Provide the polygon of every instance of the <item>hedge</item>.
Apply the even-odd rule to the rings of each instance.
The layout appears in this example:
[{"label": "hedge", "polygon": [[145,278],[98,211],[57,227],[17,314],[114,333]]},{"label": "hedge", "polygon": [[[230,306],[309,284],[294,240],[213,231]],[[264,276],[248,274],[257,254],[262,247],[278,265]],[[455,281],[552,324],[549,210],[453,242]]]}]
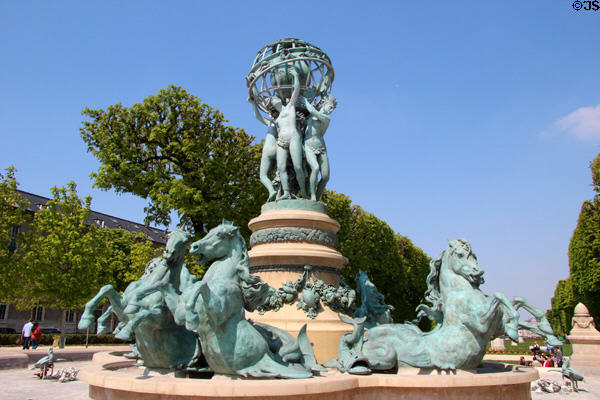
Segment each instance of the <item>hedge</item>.
[{"label": "hedge", "polygon": [[[94,334],[90,334],[88,338],[88,344],[122,344],[131,343],[131,341],[125,341],[115,338],[114,335],[108,334],[98,335]],[[86,334],[66,334],[66,345],[85,345]],[[0,345],[5,346],[15,345],[21,336],[20,334],[0,334]],[[40,344],[45,345],[52,345],[54,337],[59,335],[57,334],[43,334]]]}]

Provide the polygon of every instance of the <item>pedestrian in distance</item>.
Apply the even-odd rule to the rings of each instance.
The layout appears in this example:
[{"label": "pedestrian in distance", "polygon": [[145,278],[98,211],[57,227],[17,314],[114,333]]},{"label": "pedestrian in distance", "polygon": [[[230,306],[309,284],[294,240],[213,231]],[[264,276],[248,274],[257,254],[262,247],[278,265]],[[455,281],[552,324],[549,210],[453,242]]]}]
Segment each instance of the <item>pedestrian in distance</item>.
[{"label": "pedestrian in distance", "polygon": [[29,349],[29,346],[31,338],[31,334],[33,326],[33,319],[31,319],[23,326],[22,330],[23,344],[23,349]]}]

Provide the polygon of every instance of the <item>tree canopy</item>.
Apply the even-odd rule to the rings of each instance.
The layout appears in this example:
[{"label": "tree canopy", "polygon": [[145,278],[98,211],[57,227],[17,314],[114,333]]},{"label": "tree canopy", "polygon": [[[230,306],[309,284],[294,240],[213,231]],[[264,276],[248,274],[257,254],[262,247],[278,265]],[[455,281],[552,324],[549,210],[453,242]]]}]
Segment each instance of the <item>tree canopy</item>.
[{"label": "tree canopy", "polygon": [[567,277],[567,279],[559,281],[555,290],[554,295],[551,301],[552,309],[548,311],[547,316],[551,324],[554,331],[558,334],[566,335],[570,331],[574,308],[577,303],[573,291],[571,279]]},{"label": "tree canopy", "polygon": [[12,302],[22,308],[29,308],[38,304],[57,309],[72,310],[81,308],[89,298],[92,292],[111,279],[110,252],[103,239],[101,229],[95,226],[87,226],[90,211],[91,197],[81,199],[77,196],[75,183],[69,182],[67,188],[52,187],[52,197],[34,216],[21,249],[24,262],[12,272],[13,282],[19,282],[19,295],[13,296]]},{"label": "tree canopy", "polygon": [[[429,259],[427,255],[407,238],[396,233],[389,225],[372,214],[367,212],[357,205],[353,205],[351,199],[344,194],[327,191],[322,200],[328,205],[330,216],[340,222],[341,228],[338,234],[340,252],[349,259],[349,263],[342,271],[342,276],[347,283],[354,284],[354,279],[359,269],[363,269],[384,296],[387,303],[394,306],[393,317],[396,322],[415,319],[416,315],[415,307],[423,301],[426,288],[426,278],[429,272]],[[422,321],[424,330],[429,327],[428,321]]]},{"label": "tree canopy", "polygon": [[21,253],[15,253],[17,244],[23,241],[24,234],[22,226],[31,219],[26,210],[28,203],[17,191],[18,183],[15,177],[16,169],[12,166],[5,169],[5,173],[0,172],[0,301],[6,301],[6,298],[11,296],[16,287],[12,281],[8,278],[8,272],[20,263]]},{"label": "tree canopy", "polygon": [[[65,333],[65,311],[78,310],[105,284],[112,284],[119,290],[124,290],[128,283],[139,278],[143,272],[148,261],[160,252],[142,233],[134,233],[119,229],[104,229],[88,223],[92,197],[78,198],[75,183],[69,182],[67,187],[51,187],[52,198],[33,215],[26,211],[27,202],[17,191],[18,184],[14,176],[15,171],[12,167],[7,169],[5,175],[0,174],[0,209],[2,213],[0,220],[1,241],[0,266],[0,300],[14,305],[20,309],[32,308],[37,305],[62,310],[61,331]],[[13,227],[20,227],[18,235]]]},{"label": "tree canopy", "polygon": [[592,175],[592,184],[596,194],[591,200],[585,201],[582,205],[577,224],[570,241],[569,250],[569,264],[570,274],[567,280],[559,281],[552,302],[552,309],[547,313],[554,328],[560,328],[559,332],[568,332],[571,327],[571,321],[574,306],[579,302],[585,303],[596,321],[600,321],[600,154],[589,164]]},{"label": "tree canopy", "polygon": [[130,193],[149,200],[149,204],[146,208],[146,220],[165,225],[170,223],[172,210],[179,215],[181,227],[197,235],[202,235],[211,227],[218,225],[223,218],[233,221],[240,227],[244,236],[249,237],[247,221],[260,213],[260,198],[264,197],[264,190],[258,178],[262,144],[251,144],[255,138],[247,134],[244,130],[228,126],[222,113],[201,102],[197,97],[186,92],[182,87],[171,86],[127,108],[121,104],[111,105],[104,110],[84,109],[82,114],[90,119],[84,122],[80,132],[89,150],[101,163],[99,170],[91,174],[97,188],[115,190],[122,193]]}]

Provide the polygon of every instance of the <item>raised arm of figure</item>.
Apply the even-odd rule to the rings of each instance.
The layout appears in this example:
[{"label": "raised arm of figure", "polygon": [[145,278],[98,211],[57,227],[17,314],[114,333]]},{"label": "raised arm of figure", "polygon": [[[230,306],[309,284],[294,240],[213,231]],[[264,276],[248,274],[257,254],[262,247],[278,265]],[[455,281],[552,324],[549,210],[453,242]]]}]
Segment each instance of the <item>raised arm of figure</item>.
[{"label": "raised arm of figure", "polygon": [[295,104],[298,99],[300,91],[300,82],[298,68],[295,64],[294,67],[291,69],[291,73],[293,77],[293,91],[289,101],[288,106],[290,105],[294,105],[295,107]]},{"label": "raised arm of figure", "polygon": [[303,98],[303,101],[306,108],[311,115],[317,118],[322,121],[330,121],[330,117],[316,109],[306,98]]}]

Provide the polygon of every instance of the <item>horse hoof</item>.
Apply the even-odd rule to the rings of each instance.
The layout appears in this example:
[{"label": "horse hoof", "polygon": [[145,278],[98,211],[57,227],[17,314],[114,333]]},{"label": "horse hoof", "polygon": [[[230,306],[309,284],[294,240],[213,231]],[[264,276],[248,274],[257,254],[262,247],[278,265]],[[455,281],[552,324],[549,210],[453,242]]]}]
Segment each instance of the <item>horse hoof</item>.
[{"label": "horse hoof", "polygon": [[371,370],[368,368],[364,366],[357,366],[350,368],[348,371],[348,373],[358,375],[367,375],[371,373]]},{"label": "horse hoof", "polygon": [[115,338],[123,340],[130,340],[132,337],[132,332],[128,330],[124,329],[122,330],[116,334],[115,333]]},{"label": "horse hoof", "polygon": [[93,323],[95,319],[93,316],[82,316],[80,320],[78,325],[78,329],[82,329],[81,330],[89,328]]}]

